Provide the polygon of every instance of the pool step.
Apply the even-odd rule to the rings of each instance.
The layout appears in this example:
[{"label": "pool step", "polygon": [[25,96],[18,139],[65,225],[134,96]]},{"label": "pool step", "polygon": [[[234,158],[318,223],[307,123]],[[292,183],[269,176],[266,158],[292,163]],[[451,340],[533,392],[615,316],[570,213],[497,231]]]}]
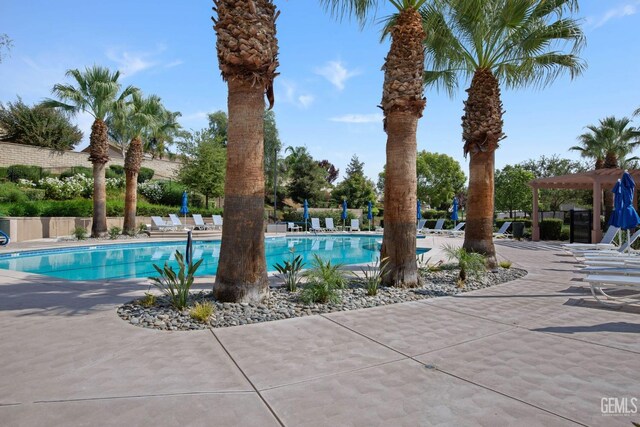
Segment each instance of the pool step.
[{"label": "pool step", "polygon": [[[187,230],[169,231],[160,231],[154,230],[149,232],[150,238],[187,238]],[[193,230],[192,235],[193,239],[202,239],[220,237],[222,232],[219,230]]]}]

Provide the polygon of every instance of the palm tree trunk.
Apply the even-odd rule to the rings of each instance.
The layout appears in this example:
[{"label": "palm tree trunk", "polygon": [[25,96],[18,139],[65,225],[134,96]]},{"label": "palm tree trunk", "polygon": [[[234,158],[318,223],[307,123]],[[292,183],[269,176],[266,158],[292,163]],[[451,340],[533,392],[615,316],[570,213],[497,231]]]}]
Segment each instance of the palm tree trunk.
[{"label": "palm tree trunk", "polygon": [[415,114],[408,112],[393,112],[387,115],[386,127],[388,135],[386,153],[387,162],[386,169],[384,199],[385,213],[384,211],[385,223],[381,253],[381,259],[387,258],[388,271],[384,278],[386,284],[404,287],[418,287],[419,281],[416,258],[416,192],[417,188],[416,165],[416,156],[417,150],[416,133],[418,118]]},{"label": "palm tree trunk", "polygon": [[462,124],[465,155],[470,153],[469,178],[469,190],[467,205],[467,223],[463,248],[468,251],[481,253],[486,256],[488,268],[494,268],[497,264],[495,249],[493,242],[494,186],[495,154],[499,141],[504,138],[502,117],[503,113],[499,85],[497,80],[489,69],[477,69],[474,74],[465,104],[465,113]]},{"label": "palm tree trunk", "polygon": [[126,189],[125,194],[124,222],[123,229],[124,234],[135,235],[136,227],[137,195],[137,179],[139,174],[143,153],[142,142],[140,137],[134,137],[130,143],[125,158]]},{"label": "palm tree trunk", "polygon": [[105,236],[107,232],[106,209],[106,178],[105,173],[108,160],[108,138],[107,127],[103,120],[96,119],[92,125],[92,129],[90,137],[90,155],[89,159],[93,165],[93,176],[94,180],[93,199],[93,216],[91,237],[101,237]]},{"label": "palm tree trunk", "polygon": [[420,12],[409,7],[399,13],[390,32],[392,41],[384,66],[384,81],[381,107],[384,114],[384,127],[387,134],[386,154],[387,158],[385,184],[385,223],[381,255],[381,259],[387,258],[388,269],[383,278],[384,284],[402,287],[415,287],[419,285],[420,279],[418,273],[416,257],[416,199],[417,184],[416,167],[417,145],[416,137],[417,125],[426,104],[422,77],[424,72],[424,48],[422,44],[425,38]]},{"label": "palm tree trunk", "polygon": [[214,289],[216,300],[229,302],[260,302],[268,293],[268,285],[264,241],[264,189],[263,142],[264,87],[252,84],[248,79],[237,78],[228,80],[228,130],[227,161],[225,187],[225,214],[219,263]]}]

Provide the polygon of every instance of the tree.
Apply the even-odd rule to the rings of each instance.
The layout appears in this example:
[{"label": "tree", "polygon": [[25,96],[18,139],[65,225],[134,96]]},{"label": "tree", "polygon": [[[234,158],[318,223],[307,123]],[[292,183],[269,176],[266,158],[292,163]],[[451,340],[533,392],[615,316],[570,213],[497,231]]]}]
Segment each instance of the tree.
[{"label": "tree", "polygon": [[265,195],[272,194],[274,183],[274,167],[278,168],[279,164],[279,154],[282,148],[282,144],[280,140],[275,118],[275,113],[271,110],[266,110],[264,113],[264,170],[266,186],[265,187]]},{"label": "tree", "polygon": [[173,112],[168,110],[161,106],[161,108],[157,113],[156,119],[153,126],[148,129],[144,136],[144,151],[151,154],[153,159],[158,158],[162,159],[166,154],[170,159],[173,155],[168,146],[175,143],[176,139],[183,135],[183,130],[177,119],[181,116],[181,112]]},{"label": "tree", "polygon": [[331,163],[326,159],[318,162],[318,164],[326,173],[326,180],[329,185],[332,185],[339,176],[339,170]]},{"label": "tree", "polygon": [[[387,134],[386,157],[387,168],[384,193],[385,223],[381,253],[381,259],[387,258],[387,269],[382,280],[385,284],[403,287],[414,287],[420,285],[415,253],[416,249],[416,172],[415,168],[417,147],[416,134],[418,121],[422,115],[426,102],[423,95],[424,87],[421,77],[424,70],[424,51],[423,42],[425,35],[419,11],[427,0],[388,0],[398,12],[387,19],[383,35],[391,37],[391,45],[383,66],[384,78],[381,106],[384,117],[384,129]],[[375,14],[379,2],[368,0],[321,0],[322,4],[331,9],[334,14],[342,15],[353,14],[363,25],[371,14]]]},{"label": "tree", "polygon": [[27,106],[19,96],[16,102],[8,102],[6,106],[0,103],[0,125],[6,133],[0,136],[0,140],[49,148],[61,151],[73,149],[82,139],[83,135],[77,126],[71,124],[67,116],[61,112],[39,105]]},{"label": "tree", "polygon": [[2,62],[4,58],[2,52],[2,50],[10,51],[10,50],[13,46],[13,42],[9,37],[7,34],[0,34],[0,63]]},{"label": "tree", "polygon": [[[455,92],[460,78],[471,81],[462,119],[464,154],[470,156],[466,233],[463,247],[467,250],[485,254],[491,268],[496,264],[493,230],[495,151],[505,135],[503,131],[503,111],[500,90],[501,84],[511,89],[532,86],[544,87],[566,72],[574,79],[586,67],[577,55],[584,43],[584,36],[577,21],[564,15],[578,9],[577,0],[489,0],[481,1],[459,0],[433,0],[422,12],[424,26],[429,29],[429,36],[425,41],[428,70],[424,75],[425,83],[447,90],[451,95]],[[571,53],[553,49],[568,47]]]},{"label": "tree", "polygon": [[451,204],[453,197],[458,193],[462,191],[465,185],[466,179],[465,175],[461,168],[460,164],[454,159],[446,154],[432,153],[425,151],[420,151],[417,156],[417,189],[418,199],[423,200],[429,200],[432,207],[440,207]]},{"label": "tree", "polygon": [[[532,172],[534,179],[539,178],[558,176],[571,174],[586,171],[585,166],[579,162],[553,155],[549,157],[543,156],[537,160],[530,159],[517,165],[525,170]],[[560,210],[561,205],[568,202],[584,199],[585,191],[581,190],[557,189],[539,189],[539,203],[540,209],[554,211]]]},{"label": "tree", "polygon": [[121,74],[117,71],[113,73],[107,68],[94,65],[83,72],[77,69],[71,69],[66,72],[66,77],[72,77],[75,81],[75,86],[71,84],[56,84],[51,91],[56,97],[66,102],[48,99],[43,102],[44,106],[51,108],[59,108],[71,114],[86,112],[94,117],[90,138],[90,154],[89,159],[93,165],[94,190],[93,195],[93,208],[92,237],[101,237],[107,234],[106,211],[106,188],[105,171],[108,160],[108,130],[105,120],[108,115],[112,113],[117,103],[121,103],[136,90],[130,85],[119,93],[121,86],[118,79]]},{"label": "tree", "polygon": [[298,203],[302,203],[306,199],[311,206],[318,206],[324,199],[323,194],[323,190],[327,185],[325,172],[311,156],[305,147],[287,147],[286,152],[291,152],[285,159],[288,177],[287,192],[292,199]]},{"label": "tree", "polygon": [[208,114],[209,126],[209,131],[217,141],[222,145],[226,147],[227,143],[228,133],[228,118],[226,113],[220,110],[213,113]]},{"label": "tree", "polygon": [[178,144],[182,153],[182,164],[178,172],[178,178],[184,185],[201,193],[205,196],[205,204],[208,209],[210,197],[220,197],[224,195],[226,159],[226,150],[221,142],[208,129],[187,134]]},{"label": "tree", "polygon": [[495,176],[495,202],[496,210],[501,211],[509,211],[511,219],[515,211],[532,212],[532,191],[528,184],[534,177],[533,173],[518,165],[514,166],[508,165],[501,170],[497,170]]},{"label": "tree", "polygon": [[355,208],[366,208],[368,201],[375,202],[376,198],[375,191],[375,184],[364,175],[363,167],[364,163],[360,162],[357,155],[353,155],[349,164],[346,170],[346,178],[336,186],[332,193],[332,198],[335,204],[340,204],[343,200],[347,200],[349,206]]},{"label": "tree", "polygon": [[217,19],[213,19],[217,40],[216,45],[219,64],[223,80],[227,82],[228,90],[227,168],[225,184],[225,222],[222,233],[221,251],[214,289],[217,300],[229,302],[259,302],[267,295],[269,291],[266,264],[263,229],[264,201],[264,127],[265,93],[269,101],[269,109],[273,106],[273,81],[276,75],[278,49],[276,35],[276,9],[271,0],[215,0]]}]

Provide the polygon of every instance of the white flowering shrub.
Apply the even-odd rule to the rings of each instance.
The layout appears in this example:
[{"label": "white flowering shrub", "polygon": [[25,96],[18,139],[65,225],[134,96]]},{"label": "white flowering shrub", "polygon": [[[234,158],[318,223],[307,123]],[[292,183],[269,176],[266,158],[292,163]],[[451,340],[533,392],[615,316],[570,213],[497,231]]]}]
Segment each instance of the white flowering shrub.
[{"label": "white flowering shrub", "polygon": [[147,181],[138,185],[138,192],[146,198],[150,202],[155,204],[160,202],[162,198],[163,194],[163,189],[158,181]]},{"label": "white flowering shrub", "polygon": [[117,178],[106,178],[106,186],[107,190],[119,190],[124,189],[125,185],[125,179],[124,179],[120,177],[115,177]]},{"label": "white flowering shrub", "polygon": [[28,187],[26,188],[36,187],[36,183],[35,183],[30,180],[20,178],[22,179],[18,179],[18,185],[22,187]]},{"label": "white flowering shrub", "polygon": [[46,198],[56,200],[67,200],[79,197],[91,197],[93,190],[93,179],[80,174],[78,174],[62,179],[49,177],[38,180],[37,187],[45,190],[45,194]]}]

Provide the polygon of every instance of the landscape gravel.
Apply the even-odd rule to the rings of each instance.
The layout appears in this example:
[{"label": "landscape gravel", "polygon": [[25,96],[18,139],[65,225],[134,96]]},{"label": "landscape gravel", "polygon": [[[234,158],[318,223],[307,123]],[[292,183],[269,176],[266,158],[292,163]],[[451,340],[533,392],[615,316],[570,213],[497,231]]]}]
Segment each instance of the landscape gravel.
[{"label": "landscape gravel", "polygon": [[192,318],[188,309],[180,311],[173,308],[166,296],[158,296],[154,305],[148,307],[143,305],[140,299],[124,304],[117,309],[118,316],[131,324],[142,327],[170,331],[198,330],[243,325],[341,311],[354,310],[444,296],[448,296],[488,287],[521,278],[528,273],[524,270],[499,268],[495,271],[487,272],[477,278],[468,278],[464,287],[457,287],[458,269],[445,269],[438,271],[421,271],[422,287],[407,289],[380,287],[376,296],[368,296],[365,289],[354,280],[349,287],[338,291],[341,297],[339,303],[317,304],[306,305],[300,300],[299,291],[291,293],[282,287],[272,287],[268,298],[262,304],[238,303],[223,303],[216,301],[211,292],[191,293],[189,307],[199,301],[210,301],[214,307],[214,312],[208,322],[201,322]]}]

